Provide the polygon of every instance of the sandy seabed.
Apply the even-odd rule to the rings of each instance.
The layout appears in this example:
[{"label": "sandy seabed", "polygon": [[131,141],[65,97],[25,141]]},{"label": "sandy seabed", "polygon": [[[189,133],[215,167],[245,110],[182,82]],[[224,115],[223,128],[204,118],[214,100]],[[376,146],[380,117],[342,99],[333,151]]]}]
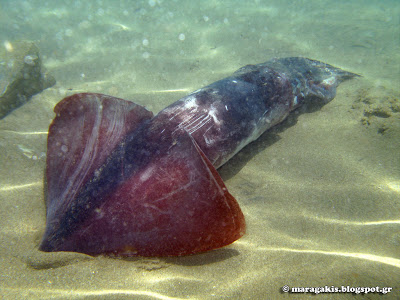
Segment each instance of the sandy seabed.
[{"label": "sandy seabed", "polygon": [[[57,84],[32,98],[29,102],[0,121],[0,296],[5,299],[109,299],[249,299],[310,298],[314,293],[294,294],[282,293],[282,287],[390,287],[394,289],[383,298],[396,299],[400,296],[400,114],[399,104],[400,60],[399,4],[395,1],[337,1],[296,1],[295,5],[288,1],[227,1],[222,3],[207,0],[199,7],[194,2],[138,1],[132,4],[108,1],[88,7],[77,1],[72,7],[36,1],[2,5],[0,12],[0,24],[5,30],[0,34],[1,42],[17,39],[34,39],[41,49],[44,64],[57,80]],[[124,259],[88,256],[75,253],[44,253],[37,250],[45,227],[44,176],[47,130],[54,115],[53,106],[65,96],[82,91],[99,92],[134,101],[156,112],[190,92],[230,74],[241,66],[286,56],[303,56],[323,61],[364,76],[340,85],[335,99],[317,111],[305,113],[294,112],[288,119],[248,146],[219,170],[230,192],[239,202],[247,221],[247,235],[228,247],[193,256],[173,258],[138,258]],[[351,298],[354,294],[320,293],[318,299]],[[370,299],[383,297],[380,293],[367,293],[362,298]]]}]

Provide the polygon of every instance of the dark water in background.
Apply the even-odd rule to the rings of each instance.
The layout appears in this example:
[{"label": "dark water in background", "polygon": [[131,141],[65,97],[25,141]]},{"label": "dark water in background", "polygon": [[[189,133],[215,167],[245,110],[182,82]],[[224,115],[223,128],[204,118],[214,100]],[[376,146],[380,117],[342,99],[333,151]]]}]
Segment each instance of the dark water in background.
[{"label": "dark water in background", "polygon": [[[121,297],[152,298],[173,297],[251,299],[284,296],[279,291],[283,285],[296,286],[387,286],[398,289],[385,297],[399,297],[400,259],[400,154],[400,114],[399,108],[400,80],[400,1],[103,1],[0,1],[0,46],[19,40],[32,40],[39,46],[44,65],[56,77],[57,85],[41,94],[0,122],[0,200],[3,204],[0,208],[0,294],[6,298],[16,298]],[[246,216],[249,231],[244,238],[225,249],[192,257],[169,259],[116,260],[71,254],[43,254],[36,249],[44,228],[43,179],[48,124],[53,117],[52,109],[57,102],[67,95],[83,91],[100,92],[135,101],[156,112],[193,90],[226,76],[241,66],[286,56],[304,56],[320,60],[362,75],[362,79],[341,86],[335,99],[321,111],[303,115],[293,124],[287,124],[268,134],[246,149],[220,170],[230,191],[238,200]],[[334,293],[317,297],[336,297]],[[367,294],[372,298],[382,296],[378,294]]]}]

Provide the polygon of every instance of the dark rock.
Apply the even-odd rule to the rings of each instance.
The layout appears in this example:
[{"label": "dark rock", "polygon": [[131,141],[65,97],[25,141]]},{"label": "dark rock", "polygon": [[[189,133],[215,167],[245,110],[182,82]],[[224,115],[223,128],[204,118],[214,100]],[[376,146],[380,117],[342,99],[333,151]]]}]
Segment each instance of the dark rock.
[{"label": "dark rock", "polygon": [[52,86],[56,83],[55,79],[44,70],[39,54],[39,49],[33,42],[23,41],[12,43],[6,41],[5,48],[0,49],[0,120],[13,110],[19,107],[31,99],[31,97],[47,88]]}]

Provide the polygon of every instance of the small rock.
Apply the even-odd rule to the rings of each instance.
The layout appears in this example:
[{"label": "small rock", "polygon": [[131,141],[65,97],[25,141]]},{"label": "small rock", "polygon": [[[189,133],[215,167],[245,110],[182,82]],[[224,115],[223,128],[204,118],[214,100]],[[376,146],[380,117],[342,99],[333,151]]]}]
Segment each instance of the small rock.
[{"label": "small rock", "polygon": [[7,42],[8,47],[0,48],[0,120],[13,110],[19,107],[31,99],[31,97],[49,87],[53,86],[56,82],[53,76],[46,73],[42,65],[37,46],[33,42],[25,41],[18,42]]}]

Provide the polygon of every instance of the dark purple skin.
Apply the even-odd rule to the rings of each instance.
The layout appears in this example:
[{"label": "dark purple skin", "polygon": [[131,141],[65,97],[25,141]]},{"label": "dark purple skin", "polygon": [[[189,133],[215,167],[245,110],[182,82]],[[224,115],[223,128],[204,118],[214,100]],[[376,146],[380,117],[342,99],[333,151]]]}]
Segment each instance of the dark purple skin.
[{"label": "dark purple skin", "polygon": [[130,174],[130,168],[135,169],[149,157],[148,153],[162,152],[177,137],[185,131],[191,136],[215,168],[219,168],[244,147],[251,142],[255,140],[268,129],[281,122],[294,110],[309,101],[317,101],[323,104],[330,102],[336,96],[336,87],[345,80],[350,79],[358,75],[342,70],[321,62],[301,57],[275,59],[258,65],[248,65],[239,69],[231,76],[215,82],[188,95],[175,102],[161,111],[147,123],[127,137],[123,146],[115,156],[120,160],[124,157],[125,174]]},{"label": "dark purple skin", "polygon": [[[221,166],[245,146],[256,139],[265,131],[284,120],[291,111],[310,101],[319,101],[322,105],[332,100],[336,93],[336,87],[345,80],[358,76],[318,61],[298,57],[274,59],[262,64],[244,66],[231,76],[198,90],[170,105],[154,117],[144,108],[123,100],[99,94],[77,94],[61,101],[56,107],[57,116],[50,128],[48,143],[47,174],[48,187],[47,198],[47,223],[46,230],[40,249],[44,251],[73,251],[91,254],[111,253],[127,255],[159,256],[192,254],[224,246],[241,237],[245,230],[244,218],[236,201],[228,192],[215,169]],[[189,211],[173,209],[176,202],[190,204],[196,214],[204,208],[202,203],[206,203],[205,212],[190,220],[192,216]],[[174,178],[191,171],[182,187]],[[227,217],[219,222],[213,214],[216,210]],[[160,171],[171,176],[172,187],[164,175],[160,181]],[[205,233],[216,238],[204,244]],[[120,139],[111,146],[107,140],[116,136]],[[178,219],[187,220],[187,228],[194,228],[190,233]],[[151,214],[156,211],[163,211],[157,217]],[[154,223],[154,217],[164,221]],[[151,227],[143,231],[140,226]],[[75,128],[77,133],[71,132],[71,127]],[[162,190],[171,190],[165,195]],[[154,225],[145,226],[147,222]]]},{"label": "dark purple skin", "polygon": [[[256,139],[263,133],[286,118],[290,112],[308,101],[318,101],[325,104],[331,101],[336,95],[336,88],[341,82],[359,75],[342,70],[321,62],[301,57],[274,59],[265,63],[242,67],[231,76],[200,89],[181,99],[164,109],[153,119],[153,123],[171,124],[171,126],[183,127],[195,140],[205,154],[216,168],[220,167],[245,146]],[[177,122],[179,125],[172,125],[171,121]]]}]

